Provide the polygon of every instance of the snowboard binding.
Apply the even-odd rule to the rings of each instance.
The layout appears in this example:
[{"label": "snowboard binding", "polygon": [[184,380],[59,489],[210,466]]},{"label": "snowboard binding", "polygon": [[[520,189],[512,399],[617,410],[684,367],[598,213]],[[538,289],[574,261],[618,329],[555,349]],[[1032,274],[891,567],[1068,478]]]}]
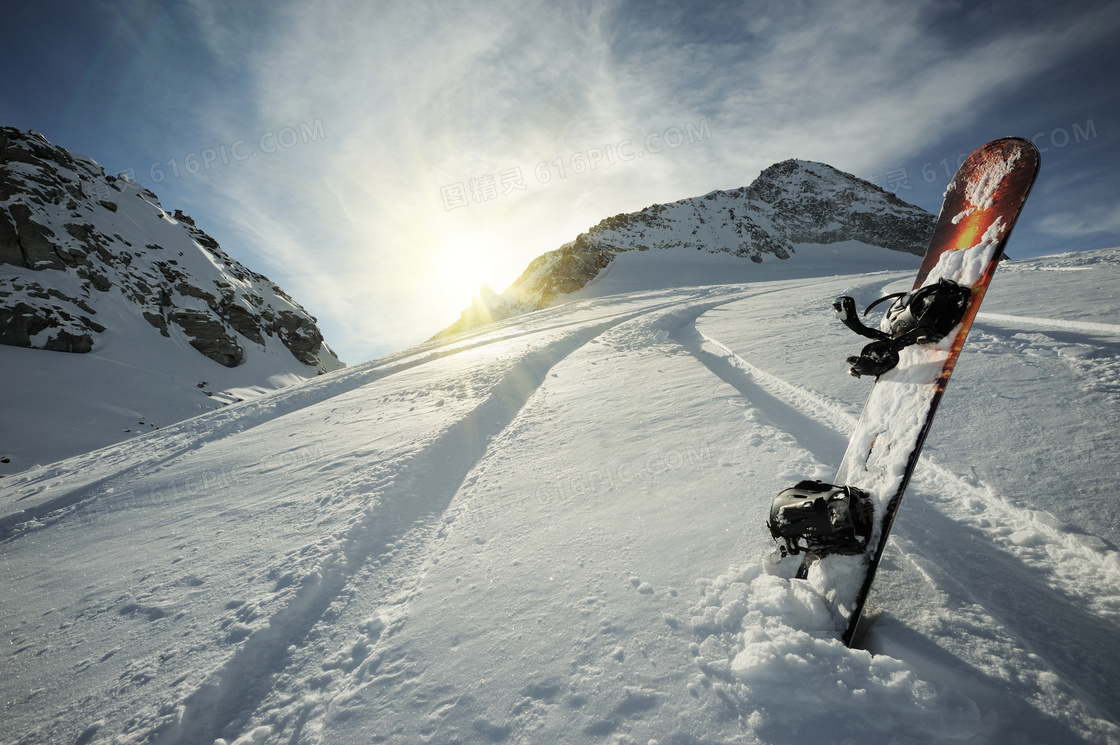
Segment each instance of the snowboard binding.
[{"label": "snowboard binding", "polygon": [[839,297],[832,306],[848,329],[874,341],[864,347],[859,356],[849,357],[850,374],[856,377],[867,375],[878,376],[896,366],[899,361],[899,352],[909,345],[937,343],[956,327],[962,318],[971,296],[971,289],[944,278],[910,292],[893,293],[871,303],[865,311],[864,316],[877,305],[888,300],[894,300],[882,318],[878,329],[868,327],[860,320],[853,298],[846,296]]},{"label": "snowboard binding", "polygon": [[856,487],[832,485],[818,480],[805,480],[781,492],[773,501],[767,526],[778,547],[770,557],[775,564],[787,556],[805,552],[820,558],[833,554],[858,555],[865,551],[872,532],[874,510],[869,495]]}]

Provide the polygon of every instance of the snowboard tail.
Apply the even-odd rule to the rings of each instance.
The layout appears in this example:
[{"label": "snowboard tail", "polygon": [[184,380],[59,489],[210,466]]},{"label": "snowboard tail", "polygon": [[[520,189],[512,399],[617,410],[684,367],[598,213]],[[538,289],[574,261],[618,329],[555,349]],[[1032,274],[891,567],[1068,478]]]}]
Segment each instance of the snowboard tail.
[{"label": "snowboard tail", "polygon": [[910,345],[899,350],[897,365],[878,375],[833,483],[868,493],[875,512],[867,549],[860,556],[806,553],[796,577],[809,581],[833,602],[833,611],[844,624],[843,642],[850,647],[859,633],[865,605],[899,508],[946,387],[1017,218],[1035,180],[1039,165],[1039,152],[1028,140],[1007,137],[987,144],[966,159],[951,182],[926,253],[914,283],[913,291],[945,280],[969,289],[968,301],[955,329],[935,343]]}]

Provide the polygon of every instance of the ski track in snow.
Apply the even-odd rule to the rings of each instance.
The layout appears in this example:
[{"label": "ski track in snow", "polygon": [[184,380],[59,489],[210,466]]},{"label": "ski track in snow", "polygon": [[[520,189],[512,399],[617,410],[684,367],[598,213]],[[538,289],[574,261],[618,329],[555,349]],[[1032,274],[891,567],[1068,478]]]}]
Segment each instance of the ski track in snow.
[{"label": "ski track in snow", "polygon": [[[795,563],[765,564],[762,493],[802,478],[832,479],[863,402],[826,395],[747,350],[723,333],[736,318],[754,324],[758,308],[812,300],[793,316],[819,330],[830,293],[875,295],[898,274],[652,292],[592,300],[516,318],[445,343],[431,343],[3,482],[0,545],[8,574],[21,584],[66,590],[61,568],[32,567],[32,548],[66,540],[77,558],[101,526],[134,525],[137,551],[167,551],[171,562],[144,561],[118,581],[91,578],[79,597],[59,596],[38,620],[6,610],[13,662],[81,659],[68,675],[37,688],[6,690],[15,734],[0,733],[0,742],[158,745],[371,742],[793,743],[798,742],[1120,742],[1120,555],[1109,542],[1000,491],[985,474],[958,474],[959,463],[927,446],[905,500],[870,601],[880,607],[862,650],[840,645],[825,602],[808,584],[789,582]],[[1085,392],[1120,399],[1119,325],[982,312],[964,354],[1018,356],[1075,372]],[[725,440],[696,445],[698,469],[667,469],[665,452],[683,453],[688,440],[656,440],[698,426]],[[699,519],[721,501],[751,515],[705,554],[702,535],[721,524]],[[608,442],[600,464],[559,466],[579,439]],[[321,426],[331,457],[304,458],[308,445],[294,435]],[[551,489],[535,511],[507,494],[535,481]],[[173,499],[143,497],[147,484],[178,479],[189,486]],[[657,540],[681,542],[699,552],[667,566]],[[823,329],[823,344],[853,345],[841,329]],[[238,537],[201,541],[190,525]],[[484,583],[509,586],[492,608]],[[273,444],[271,461],[251,449],[262,440]],[[697,572],[725,567],[739,561],[714,579],[697,579]],[[946,394],[967,382],[967,359]],[[269,503],[269,488],[293,496]]]},{"label": "ski track in snow", "polygon": [[[272,396],[227,407],[165,428],[159,438],[139,437],[118,446],[82,456],[35,471],[33,476],[23,475],[10,479],[6,484],[19,485],[33,480],[33,486],[10,501],[17,508],[0,517],[0,543],[27,529],[40,529],[68,516],[75,510],[95,500],[111,511],[116,484],[125,483],[137,472],[158,469],[211,442],[232,434],[240,433],[385,378],[449,356],[538,333],[533,330],[522,331],[512,322],[513,332],[492,331],[462,342],[431,343],[341,371],[336,374]],[[98,469],[89,468],[90,473],[115,467],[108,476],[93,479],[76,487],[74,473],[96,464]],[[152,438],[160,444],[158,450],[148,443]],[[560,323],[551,328],[561,329],[570,324]],[[55,490],[63,492],[55,497],[48,496]]]},{"label": "ski track in snow", "polygon": [[[267,628],[253,634],[216,675],[220,682],[202,687],[187,698],[180,722],[156,739],[157,745],[176,745],[211,741],[226,732],[237,719],[255,708],[261,697],[254,683],[281,662],[288,647],[299,642],[368,559],[383,552],[417,522],[434,520],[445,511],[467,474],[484,453],[488,442],[507,426],[557,362],[617,322],[607,322],[570,335],[517,361],[490,391],[488,397],[467,416],[456,421],[403,466],[376,506],[370,509],[348,531],[339,547],[319,566],[315,577],[290,601],[269,619]],[[373,621],[373,628],[380,631],[380,625]]]},{"label": "ski track in snow", "polygon": [[[458,508],[445,511],[444,518],[412,533],[408,540],[413,546],[404,550],[400,540],[397,547],[411,554],[413,579],[404,581],[408,588],[386,598],[373,577],[366,577],[354,586],[354,603],[377,608],[372,616],[377,633],[368,635],[363,613],[356,641],[342,641],[326,633],[320,649],[329,649],[332,643],[343,647],[322,669],[340,670],[340,677],[321,684],[321,695],[312,700],[300,699],[295,706],[286,703],[294,692],[307,687],[307,680],[291,679],[273,693],[273,702],[260,708],[261,715],[252,720],[257,729],[280,730],[287,734],[291,721],[296,721],[298,734],[349,719],[359,708],[391,709],[382,690],[393,691],[390,699],[419,699],[437,706],[428,725],[418,724],[420,736],[428,737],[439,726],[468,708],[470,697],[450,695],[439,686],[426,693],[419,688],[424,676],[419,665],[407,661],[408,652],[394,647],[393,633],[400,627],[409,600],[421,594],[419,577],[434,569],[450,531],[474,529],[501,507],[475,503],[486,498],[473,492],[484,470],[481,450],[468,469],[447,483],[447,505],[457,495]],[[581,340],[578,349],[594,343],[625,354],[635,336],[643,339],[638,351],[671,336],[665,330],[689,325],[709,308],[726,304],[728,297],[705,301],[702,297],[670,306],[659,306],[615,323],[598,326]],[[502,741],[517,729],[532,726],[565,688],[554,681],[538,681],[525,686],[509,720],[488,716],[471,718],[469,729],[483,742]],[[607,714],[586,724],[586,735],[608,734],[618,727],[616,718],[639,715],[656,706],[662,696],[653,689],[627,687],[623,701]],[[627,579],[639,595],[652,595],[656,590],[632,576]],[[514,418],[503,418],[505,426],[489,440],[502,439]],[[626,649],[618,645],[609,655],[623,661]],[[612,337],[605,333],[631,327],[628,333]],[[334,738],[315,732],[327,743]],[[529,399],[520,400],[519,411]],[[441,698],[430,702],[429,695]]]},{"label": "ski track in snow", "polygon": [[977,321],[1016,326],[1022,325],[1037,326],[1105,334],[1113,336],[1120,336],[1120,325],[1047,318],[981,312],[977,314]]}]

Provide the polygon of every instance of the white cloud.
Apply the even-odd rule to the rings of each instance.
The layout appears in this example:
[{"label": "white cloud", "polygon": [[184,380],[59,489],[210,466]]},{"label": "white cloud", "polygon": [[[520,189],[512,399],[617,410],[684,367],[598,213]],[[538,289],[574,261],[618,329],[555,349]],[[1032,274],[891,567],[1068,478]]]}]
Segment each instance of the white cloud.
[{"label": "white cloud", "polygon": [[1082,17],[1067,15],[1060,24],[1039,27],[1009,26],[963,46],[948,36],[931,33],[929,14],[940,6],[928,3],[852,2],[815,4],[810,12],[768,18],[765,37],[752,42],[757,49],[745,56],[738,46],[713,47],[702,45],[647,49],[637,61],[658,92],[687,90],[689,96],[712,106],[713,129],[722,132],[716,157],[736,172],[749,172],[793,154],[856,170],[897,162],[923,143],[938,142],[950,133],[997,110],[1001,98],[1038,73],[1117,28],[1118,14],[1108,8]]},{"label": "white cloud", "polygon": [[1120,204],[1109,206],[1093,206],[1081,210],[1051,213],[1039,221],[1038,229],[1047,234],[1065,238],[1072,238],[1110,232],[1120,234]]},{"label": "white cloud", "polygon": [[[438,284],[441,262],[475,251],[496,289],[503,289],[535,255],[558,246],[607,215],[747,183],[764,167],[787,156],[822,160],[858,173],[902,158],[996,108],[1001,96],[1080,45],[1116,29],[1115,14],[1096,13],[1044,28],[1023,27],[989,35],[966,47],[929,31],[936,4],[876,2],[735,5],[733,11],[693,17],[685,6],[673,10],[675,24],[659,24],[653,7],[602,2],[544,3],[338,2],[293,6],[264,37],[245,40],[247,95],[256,113],[256,131],[321,120],[326,138],[225,170],[210,182],[209,206],[231,222],[251,223],[245,238],[270,265],[265,270],[350,339],[334,340],[352,362],[356,350],[416,342],[454,320],[472,288]],[[447,211],[440,188],[520,167],[527,189]],[[705,119],[711,138],[629,161],[606,162],[606,148],[629,138],[637,151],[647,134],[699,124]],[[212,16],[205,19],[214,50],[230,50],[238,38]],[[604,154],[594,172],[570,173],[574,153],[585,160],[596,151]],[[533,169],[544,162],[552,181],[540,184]]]}]

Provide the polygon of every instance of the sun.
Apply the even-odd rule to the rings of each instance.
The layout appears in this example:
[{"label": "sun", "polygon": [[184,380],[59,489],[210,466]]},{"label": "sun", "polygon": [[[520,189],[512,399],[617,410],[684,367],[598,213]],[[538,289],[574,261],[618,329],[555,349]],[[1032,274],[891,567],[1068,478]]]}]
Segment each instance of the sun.
[{"label": "sun", "polygon": [[491,283],[495,280],[490,252],[476,244],[459,241],[450,243],[434,253],[432,269],[433,281],[439,303],[461,310],[469,306],[472,299],[478,296],[482,285]]}]

